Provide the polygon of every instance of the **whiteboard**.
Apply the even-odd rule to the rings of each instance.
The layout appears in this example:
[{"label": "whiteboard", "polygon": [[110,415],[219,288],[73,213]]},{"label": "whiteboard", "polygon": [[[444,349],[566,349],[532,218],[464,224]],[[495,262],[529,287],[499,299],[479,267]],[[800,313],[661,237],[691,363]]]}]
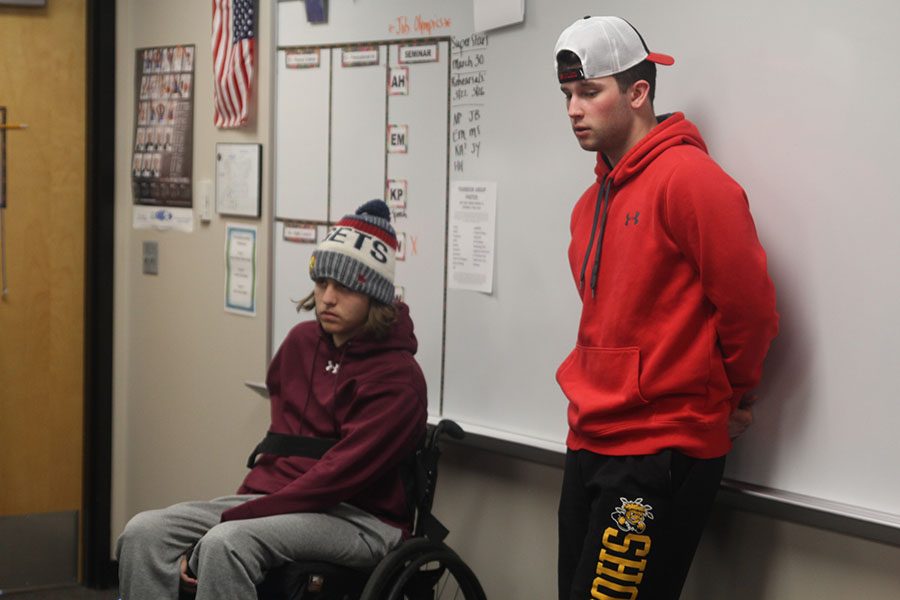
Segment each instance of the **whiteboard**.
[{"label": "whiteboard", "polygon": [[[275,354],[292,327],[301,322],[315,317],[313,312],[297,311],[297,304],[312,292],[313,284],[308,275],[308,266],[317,243],[299,243],[285,238],[285,221],[276,221],[274,225],[272,263],[273,267],[271,297],[272,340],[271,355]],[[328,230],[324,226],[316,226],[316,240],[323,240]]]},{"label": "whiteboard", "polygon": [[[393,224],[402,246],[397,255],[395,282],[398,293],[410,305],[419,347],[416,357],[424,372],[428,391],[429,415],[440,416],[443,371],[445,242],[446,230],[448,77],[449,45],[446,39],[423,42],[400,40],[351,40],[323,46],[284,46],[277,49],[278,77],[276,84],[276,193],[274,214],[271,347],[273,354],[293,325],[312,314],[296,314],[295,303],[311,289],[306,266],[316,245],[285,237],[285,227],[312,223],[319,228],[318,240],[322,240],[323,231],[369,199],[382,198],[391,206]],[[431,59],[411,61],[400,51],[410,47],[428,48]],[[307,60],[316,66],[293,68],[287,59],[296,53],[320,58]],[[403,90],[389,88],[392,74],[403,79]],[[402,144],[393,145],[389,133],[402,130]]]},{"label": "whiteboard", "polygon": [[[442,414],[457,419],[470,431],[550,449],[563,449],[566,403],[553,378],[556,368],[574,344],[580,307],[566,262],[569,211],[580,194],[592,181],[593,157],[579,149],[570,131],[553,70],[552,49],[559,32],[578,17],[599,11],[624,16],[637,26],[652,49],[675,55],[676,66],[659,70],[656,112],[682,111],[699,126],[715,159],[746,189],[777,292],[782,327],[767,361],[755,423],[730,455],[727,475],[735,480],[900,516],[900,478],[894,476],[896,457],[900,455],[900,406],[890,378],[900,364],[900,237],[896,232],[900,211],[894,164],[900,153],[900,113],[894,108],[900,87],[893,62],[900,53],[900,39],[893,30],[900,21],[900,4],[887,0],[870,0],[854,3],[807,0],[738,3],[698,0],[689,3],[574,0],[565,4],[527,1],[525,23],[489,32],[480,67],[483,72],[478,155],[466,154],[461,171],[454,171],[451,139],[449,179],[496,181],[498,191],[494,294],[446,291]],[[397,14],[438,16],[468,3],[398,2],[334,4],[328,27],[311,31],[308,25],[279,20],[279,35],[317,38],[324,43],[380,39]],[[460,41],[471,35],[471,17],[455,14],[450,34]]]},{"label": "whiteboard", "polygon": [[360,204],[371,198],[382,198],[386,175],[385,152],[385,139],[387,122],[386,99],[386,47],[378,46],[379,63],[371,66],[346,66],[342,64],[342,56],[348,52],[340,48],[334,49],[334,62],[332,72],[332,101],[331,168],[330,217],[332,221],[339,220],[344,214],[352,214]]},{"label": "whiteboard", "polygon": [[330,126],[329,100],[331,51],[315,52],[319,62],[300,68],[290,68],[284,49],[276,54],[278,90],[276,96],[275,119],[279,126],[275,131],[275,214],[281,218],[301,220],[324,221],[328,218],[328,171],[329,158],[328,145]]}]

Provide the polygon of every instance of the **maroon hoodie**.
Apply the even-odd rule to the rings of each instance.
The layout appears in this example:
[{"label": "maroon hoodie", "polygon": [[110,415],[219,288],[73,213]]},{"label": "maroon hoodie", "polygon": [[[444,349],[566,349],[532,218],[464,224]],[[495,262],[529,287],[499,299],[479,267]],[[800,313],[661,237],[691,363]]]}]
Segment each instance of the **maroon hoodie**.
[{"label": "maroon hoodie", "polygon": [[678,112],[662,121],[610,170],[602,156],[597,155],[597,181],[582,196],[572,211],[569,261],[583,305],[576,347],[558,369],[557,379],[570,402],[568,447],[613,455],[653,454],[669,447],[698,458],[720,457],[731,448],[727,430],[728,417],[744,393],[758,384],[763,361],[778,326],[774,290],[743,190],[709,156],[698,129]]},{"label": "maroon hoodie", "polygon": [[398,302],[398,317],[386,340],[376,340],[366,335],[353,338],[338,349],[315,321],[301,323],[291,330],[272,361],[267,376],[267,385],[271,400],[271,432],[340,439],[321,459],[262,454],[237,492],[266,495],[226,511],[221,518],[225,521],[301,512],[321,512],[345,501],[408,533],[412,522],[398,465],[413,453],[424,436],[427,416],[426,382],[414,355],[418,346],[407,305]]}]

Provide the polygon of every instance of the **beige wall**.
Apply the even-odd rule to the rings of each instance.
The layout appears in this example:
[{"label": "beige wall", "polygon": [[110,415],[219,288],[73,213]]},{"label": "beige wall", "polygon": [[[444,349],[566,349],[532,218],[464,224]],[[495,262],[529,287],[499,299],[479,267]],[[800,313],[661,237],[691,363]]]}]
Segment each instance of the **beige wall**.
[{"label": "beige wall", "polygon": [[[213,124],[211,47],[211,2],[117,0],[117,14],[116,219],[114,378],[114,460],[113,533],[118,533],[128,518],[137,511],[192,497],[209,497],[234,490],[242,478],[246,456],[265,431],[269,412],[265,401],[242,385],[245,380],[261,381],[266,367],[268,228],[270,197],[269,173],[270,31],[272,2],[260,2],[260,50],[257,63],[258,119],[242,130],[217,130]],[[130,152],[133,139],[134,99],[134,52],[139,47],[195,43],[194,168],[195,193],[198,181],[214,179],[214,151],[216,142],[257,142],[263,144],[263,219],[241,221],[260,226],[257,288],[261,295],[256,318],[225,314],[223,290],[225,224],[239,220],[214,217],[210,225],[195,224],[194,233],[136,230],[131,227]],[[141,274],[142,241],[155,239],[159,244],[159,276]]]},{"label": "beige wall", "polygon": [[[261,2],[257,124],[239,132],[219,132],[213,127],[210,91],[209,2],[118,0],[117,145],[117,192],[113,536],[118,534],[129,517],[140,510],[194,497],[208,497],[232,491],[243,475],[245,456],[267,426],[267,405],[243,386],[243,380],[261,380],[265,369],[267,314],[265,303],[270,192],[271,53],[273,48],[272,2]],[[254,222],[260,226],[260,312],[254,319],[227,315],[222,311],[224,221],[218,218],[190,234],[132,230],[128,174],[133,124],[133,55],[136,47],[194,42],[197,46],[194,169],[195,180],[212,179],[214,144],[219,141],[250,141],[264,144],[263,219]],[[716,512],[683,596],[691,600],[894,598],[900,587],[900,549],[723,508]],[[452,530],[449,542],[468,560],[483,581],[490,599],[549,599],[555,595],[555,510],[561,470],[472,448],[451,447],[445,455],[436,513]],[[141,241],[150,239],[160,241],[160,276],[140,274]]]}]

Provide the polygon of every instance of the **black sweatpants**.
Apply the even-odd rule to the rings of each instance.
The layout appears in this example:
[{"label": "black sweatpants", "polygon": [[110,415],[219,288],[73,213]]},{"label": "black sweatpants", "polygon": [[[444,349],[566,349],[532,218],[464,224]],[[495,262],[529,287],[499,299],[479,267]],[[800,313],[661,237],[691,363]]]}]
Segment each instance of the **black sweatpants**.
[{"label": "black sweatpants", "polygon": [[569,451],[567,455],[559,509],[559,552],[558,575],[560,600],[678,600],[722,477],[726,457],[695,459],[671,450],[644,456],[603,456],[584,450]]}]

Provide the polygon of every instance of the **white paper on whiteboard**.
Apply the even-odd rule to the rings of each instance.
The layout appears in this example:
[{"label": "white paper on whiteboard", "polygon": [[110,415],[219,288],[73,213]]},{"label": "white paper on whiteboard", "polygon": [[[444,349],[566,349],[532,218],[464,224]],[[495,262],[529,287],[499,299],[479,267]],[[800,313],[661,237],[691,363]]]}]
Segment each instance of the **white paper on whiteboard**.
[{"label": "white paper on whiteboard", "polygon": [[524,21],[524,11],[525,7],[524,0],[473,0],[474,18],[474,30],[481,32]]},{"label": "white paper on whiteboard", "polygon": [[494,260],[497,183],[492,182],[455,181],[451,183],[450,198],[450,214],[448,242],[448,288],[492,293]]}]

